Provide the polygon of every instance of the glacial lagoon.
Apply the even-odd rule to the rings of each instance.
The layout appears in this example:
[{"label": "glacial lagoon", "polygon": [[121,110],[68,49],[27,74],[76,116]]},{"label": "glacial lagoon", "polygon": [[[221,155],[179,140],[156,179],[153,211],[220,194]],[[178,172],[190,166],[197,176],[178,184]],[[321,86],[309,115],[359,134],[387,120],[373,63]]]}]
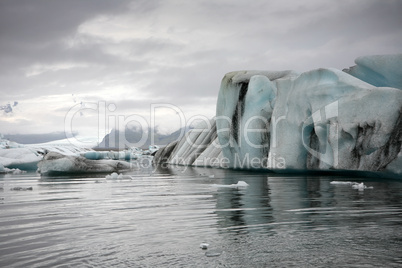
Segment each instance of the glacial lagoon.
[{"label": "glacial lagoon", "polygon": [[[105,179],[105,174],[56,177],[41,177],[35,173],[0,175],[0,267],[402,267],[402,180],[338,176],[291,176],[257,172],[175,166],[167,168],[149,167],[127,173],[122,179]],[[358,189],[350,183],[363,182],[367,189]],[[249,186],[235,187],[224,187],[244,182]],[[205,249],[200,248],[201,244],[209,244]]]}]

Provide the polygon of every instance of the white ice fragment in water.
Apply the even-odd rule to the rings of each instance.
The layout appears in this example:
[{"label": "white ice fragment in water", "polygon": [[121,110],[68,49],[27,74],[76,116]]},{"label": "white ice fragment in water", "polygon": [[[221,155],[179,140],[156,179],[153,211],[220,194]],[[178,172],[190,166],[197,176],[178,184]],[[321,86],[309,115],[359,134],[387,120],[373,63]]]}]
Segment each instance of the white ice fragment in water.
[{"label": "white ice fragment in water", "polygon": [[345,181],[331,181],[330,184],[339,185],[351,185],[355,184],[355,182]]},{"label": "white ice fragment in water", "polygon": [[18,168],[14,169],[12,169],[12,174],[16,175],[19,174],[23,174],[27,172],[23,170],[21,170]]},{"label": "white ice fragment in water", "polygon": [[250,185],[243,181],[237,181],[239,182],[235,185],[238,187],[246,187]]},{"label": "white ice fragment in water", "polygon": [[214,175],[210,175],[209,178],[214,178],[215,176]]},{"label": "white ice fragment in water", "polygon": [[364,183],[358,183],[360,184],[355,184],[351,186],[353,187],[351,188],[356,189],[360,191],[362,191],[366,188],[365,187]]},{"label": "white ice fragment in water", "polygon": [[369,187],[363,184],[365,183],[361,182],[361,183],[346,181],[331,181],[330,184],[337,185],[351,185],[353,189],[356,189],[360,191],[364,191],[366,189],[373,189],[373,187],[371,186]]},{"label": "white ice fragment in water", "polygon": [[360,183],[352,185],[352,188],[355,189],[359,190],[360,191],[364,191],[366,189],[373,189],[373,187],[368,187],[365,185],[363,184],[365,183]]},{"label": "white ice fragment in water", "polygon": [[111,174],[106,176],[105,178],[108,179],[118,179],[119,175],[115,172],[114,172]]},{"label": "white ice fragment in water", "polygon": [[208,243],[201,243],[200,246],[201,249],[207,249],[209,245]]},{"label": "white ice fragment in water", "polygon": [[236,184],[225,185],[215,184],[211,185],[214,187],[225,188],[245,188],[250,185],[243,181],[238,181],[238,183]]},{"label": "white ice fragment in water", "polygon": [[119,180],[131,180],[132,178],[132,177],[128,175],[124,175],[121,173],[119,174],[115,172],[111,173],[113,174],[108,175],[107,174],[105,178],[109,180],[111,179],[114,180],[118,179]]},{"label": "white ice fragment in water", "polygon": [[21,170],[18,168],[11,168],[13,169],[7,168],[3,168],[2,172],[0,173],[6,173],[15,175],[27,173],[25,172],[27,171]]}]

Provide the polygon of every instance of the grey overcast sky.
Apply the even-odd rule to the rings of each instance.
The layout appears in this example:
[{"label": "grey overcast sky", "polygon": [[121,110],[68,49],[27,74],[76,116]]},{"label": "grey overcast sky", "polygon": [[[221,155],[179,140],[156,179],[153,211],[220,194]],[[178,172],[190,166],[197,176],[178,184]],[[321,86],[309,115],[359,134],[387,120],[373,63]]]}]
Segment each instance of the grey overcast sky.
[{"label": "grey overcast sky", "polygon": [[156,115],[155,123],[167,132],[179,126],[179,115],[182,111],[187,120],[197,115],[213,117],[221,78],[229,71],[249,69],[276,70],[292,69],[300,72],[321,67],[331,67],[342,69],[353,65],[356,57],[364,55],[402,53],[402,0],[294,0],[255,0],[251,1],[233,0],[126,0],[120,1],[98,0],[0,0],[0,132],[5,134],[26,133],[45,133],[64,131],[66,119],[80,135],[98,135],[98,112],[93,104],[105,102],[107,114],[99,120],[106,120],[106,132],[119,120],[125,122],[140,117],[149,122],[152,104],[159,103],[160,107],[153,110]]}]

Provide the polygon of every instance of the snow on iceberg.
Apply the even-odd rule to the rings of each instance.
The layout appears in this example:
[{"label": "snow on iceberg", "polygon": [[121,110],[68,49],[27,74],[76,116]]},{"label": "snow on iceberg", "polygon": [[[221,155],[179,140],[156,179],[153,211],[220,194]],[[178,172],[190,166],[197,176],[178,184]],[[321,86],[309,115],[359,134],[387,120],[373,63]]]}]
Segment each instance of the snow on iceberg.
[{"label": "snow on iceberg", "polygon": [[80,147],[70,144],[45,143],[41,144],[28,144],[24,145],[25,147],[35,151],[39,153],[40,154],[44,155],[49,152],[56,152],[65,155],[70,155],[74,156],[82,154],[86,152],[88,152],[92,151],[92,149]]},{"label": "snow on iceberg", "polygon": [[132,164],[128,162],[124,161],[114,160],[90,160],[85,158],[81,156],[68,156],[55,152],[49,152],[38,164],[38,172],[43,175],[57,175],[77,173],[105,173],[116,172],[126,170],[130,170],[134,168]]}]

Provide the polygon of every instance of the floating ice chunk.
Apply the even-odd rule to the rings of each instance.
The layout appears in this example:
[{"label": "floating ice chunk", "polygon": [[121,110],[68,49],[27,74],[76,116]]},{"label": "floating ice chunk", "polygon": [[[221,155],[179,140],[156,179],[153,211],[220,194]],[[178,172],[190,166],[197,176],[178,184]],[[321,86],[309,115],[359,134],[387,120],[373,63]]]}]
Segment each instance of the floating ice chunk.
[{"label": "floating ice chunk", "polygon": [[250,185],[243,181],[238,181],[238,183],[236,184],[225,185],[215,184],[211,185],[214,187],[223,188],[245,188],[249,186]]},{"label": "floating ice chunk", "polygon": [[121,172],[118,176],[118,179],[121,180],[131,180],[132,178],[132,177],[128,175],[123,175]]},{"label": "floating ice chunk", "polygon": [[208,243],[204,243],[204,242],[200,244],[200,248],[203,249],[207,249],[209,245]]},{"label": "floating ice chunk", "polygon": [[19,168],[8,169],[10,168],[4,168],[4,172],[6,173],[15,175],[22,174],[26,173],[26,171],[18,169]]},{"label": "floating ice chunk", "polygon": [[354,189],[358,189],[356,190],[362,191],[366,188],[365,187],[364,183],[360,183],[356,184],[353,184],[352,187]]},{"label": "floating ice chunk", "polygon": [[364,191],[366,189],[373,189],[373,187],[368,187],[365,185],[363,184],[365,183],[355,183],[357,184],[353,184],[352,187],[354,189],[356,189],[360,191]]},{"label": "floating ice chunk", "polygon": [[331,181],[330,184],[339,185],[351,185],[356,184],[356,182],[344,181]]},{"label": "floating ice chunk", "polygon": [[43,160],[38,163],[38,171],[42,174],[48,175],[59,174],[84,173],[95,173],[106,172],[104,173],[115,172],[122,170],[129,170],[134,168],[134,166],[126,161],[114,160],[90,160],[85,158],[81,156],[67,156],[59,153],[53,152],[49,152],[44,158]]},{"label": "floating ice chunk", "polygon": [[26,173],[26,171],[22,170],[21,170],[18,168],[8,168],[4,167],[0,162],[0,174],[12,174],[14,175]]},{"label": "floating ice chunk", "polygon": [[237,182],[236,187],[246,187],[250,185],[243,181],[238,181],[238,184]]},{"label": "floating ice chunk", "polygon": [[128,175],[124,175],[121,173],[119,174],[115,172],[114,172],[111,174],[106,176],[105,178],[107,179],[111,179],[116,180],[116,179],[121,180],[131,180],[132,178],[132,177]]},{"label": "floating ice chunk", "polygon": [[111,174],[106,176],[105,178],[108,179],[118,179],[119,176],[118,173],[114,172]]},{"label": "floating ice chunk", "polygon": [[216,176],[214,175],[210,175],[209,178],[214,178]]},{"label": "floating ice chunk", "polygon": [[331,181],[330,184],[337,185],[351,185],[352,188],[360,191],[364,191],[366,189],[373,189],[373,187],[371,186],[369,187],[365,185],[364,184],[363,182],[359,183],[358,182],[342,181]]}]

